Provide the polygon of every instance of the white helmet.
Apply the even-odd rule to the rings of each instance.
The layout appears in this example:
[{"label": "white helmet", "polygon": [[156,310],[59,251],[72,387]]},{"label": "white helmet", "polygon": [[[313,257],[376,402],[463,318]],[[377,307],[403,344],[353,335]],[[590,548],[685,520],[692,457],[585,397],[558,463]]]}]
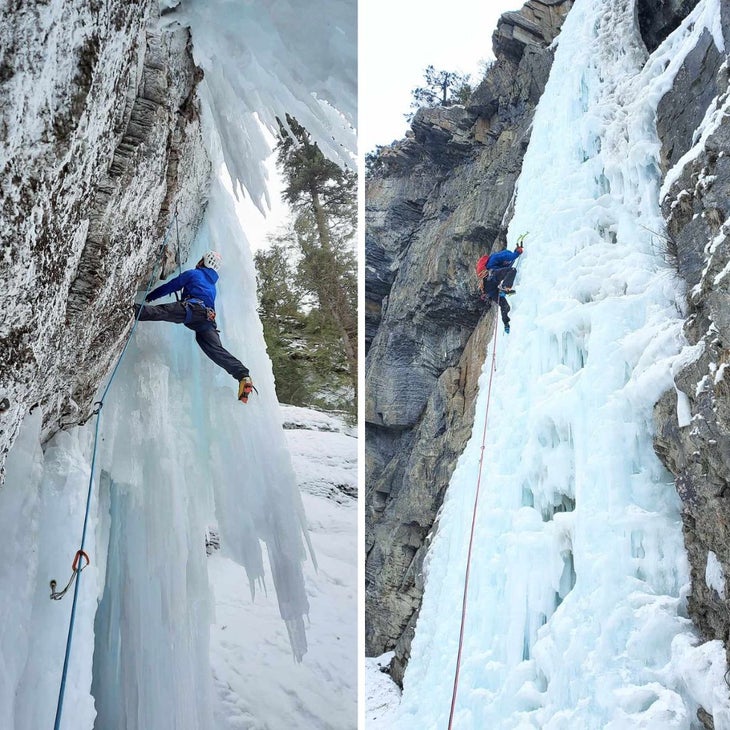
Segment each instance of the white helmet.
[{"label": "white helmet", "polygon": [[212,269],[218,273],[220,267],[221,261],[221,256],[218,252],[214,251],[208,251],[202,256],[202,261],[205,267]]}]

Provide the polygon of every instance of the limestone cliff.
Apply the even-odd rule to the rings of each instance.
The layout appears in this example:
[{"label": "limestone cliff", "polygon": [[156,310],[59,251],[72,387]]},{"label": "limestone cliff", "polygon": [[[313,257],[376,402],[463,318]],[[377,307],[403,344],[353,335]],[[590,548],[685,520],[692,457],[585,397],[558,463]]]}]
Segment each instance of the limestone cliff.
[{"label": "limestone cliff", "polygon": [[[202,215],[210,167],[202,142],[195,89],[203,74],[193,63],[189,32],[185,29],[163,34],[154,29],[159,13],[157,2],[116,3],[110,6],[78,0],[73,2],[6,3],[0,23],[0,185],[2,190],[0,224],[2,243],[0,305],[0,484],[5,457],[29,408],[42,407],[45,438],[62,428],[84,422],[90,414],[95,393],[118,354],[131,322],[131,301],[136,290],[145,283],[159,257],[160,242],[176,208],[179,212],[180,247],[184,257]],[[171,236],[166,271],[172,270],[177,237]]]},{"label": "limestone cliff", "polygon": [[[390,674],[401,681],[422,592],[422,564],[446,486],[472,427],[475,387],[494,322],[475,305],[473,264],[507,228],[513,191],[529,136],[531,117],[550,70],[551,53],[547,46],[558,32],[571,3],[530,2],[518,13],[505,13],[493,38],[497,60],[467,106],[422,110],[416,116],[408,138],[383,150],[379,165],[368,181],[366,200],[367,483],[366,500],[366,650],[372,655],[395,648]],[[663,206],[668,232],[656,234],[688,286],[689,298],[685,333],[696,357],[676,372],[675,387],[656,404],[656,451],[673,474],[684,506],[685,539],[692,570],[691,615],[703,636],[728,641],[730,628],[724,590],[708,578],[708,565],[718,564],[726,577],[730,569],[728,502],[730,439],[727,374],[730,309],[728,296],[730,193],[727,50],[730,46],[730,3],[723,2],[719,25],[725,44],[705,33],[659,105],[656,125],[662,146]],[[637,24],[648,51],[655,50],[697,4],[695,0],[637,1]]]}]

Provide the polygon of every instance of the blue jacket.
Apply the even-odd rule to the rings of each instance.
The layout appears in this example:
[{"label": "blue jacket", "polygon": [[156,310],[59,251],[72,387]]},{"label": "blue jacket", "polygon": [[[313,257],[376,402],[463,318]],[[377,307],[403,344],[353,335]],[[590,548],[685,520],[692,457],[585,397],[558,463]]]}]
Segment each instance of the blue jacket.
[{"label": "blue jacket", "polygon": [[510,251],[506,249],[495,253],[490,256],[487,262],[487,269],[497,269],[511,266],[512,264],[521,254],[516,251]]},{"label": "blue jacket", "polygon": [[185,271],[181,274],[150,292],[146,299],[151,302],[156,299],[182,289],[182,300],[193,298],[202,300],[207,308],[214,309],[216,293],[215,285],[219,277],[218,273],[210,268],[202,267]]}]

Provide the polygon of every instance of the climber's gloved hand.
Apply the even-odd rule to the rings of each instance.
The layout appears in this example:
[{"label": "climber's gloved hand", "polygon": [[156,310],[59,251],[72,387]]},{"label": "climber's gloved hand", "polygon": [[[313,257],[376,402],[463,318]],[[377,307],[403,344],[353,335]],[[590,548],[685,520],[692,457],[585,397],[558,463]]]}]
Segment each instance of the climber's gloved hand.
[{"label": "climber's gloved hand", "polygon": [[239,382],[238,399],[244,404],[248,402],[248,398],[252,391],[257,392],[253,384],[251,377],[247,375],[242,378]]},{"label": "climber's gloved hand", "polygon": [[515,252],[519,255],[521,255],[523,252],[523,246],[519,245],[515,248]]}]

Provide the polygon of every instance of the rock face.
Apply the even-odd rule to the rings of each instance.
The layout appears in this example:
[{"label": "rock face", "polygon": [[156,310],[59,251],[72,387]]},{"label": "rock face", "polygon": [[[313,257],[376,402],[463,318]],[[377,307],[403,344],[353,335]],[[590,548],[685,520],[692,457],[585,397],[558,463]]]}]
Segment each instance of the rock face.
[{"label": "rock face", "polygon": [[[550,68],[549,44],[570,4],[530,1],[519,14],[506,13],[493,37],[498,60],[465,108],[423,110],[416,115],[409,138],[383,150],[379,166],[368,182],[366,201],[367,392],[366,499],[366,651],[373,656],[395,648],[390,674],[401,681],[422,594],[422,568],[429,536],[456,460],[471,432],[476,381],[493,324],[475,301],[473,263],[508,226],[512,193],[528,139],[530,119]],[[730,643],[730,620],[727,603],[730,562],[730,251],[730,94],[726,53],[710,33],[704,33],[659,105],[657,118],[664,186],[661,203],[667,223],[666,255],[673,259],[688,288],[686,338],[693,347],[675,374],[676,389],[665,394],[656,406],[656,452],[674,476],[683,505],[684,534],[693,577],[688,609],[702,636]],[[648,50],[656,49],[697,4],[696,0],[637,0],[637,21]],[[723,2],[718,27],[730,49],[730,4]],[[698,722],[712,728],[712,718],[700,708]]]},{"label": "rock face", "polygon": [[[668,179],[665,185],[667,194],[661,203],[669,234],[668,249],[688,287],[688,317],[683,328],[688,342],[695,347],[695,359],[675,374],[676,389],[665,394],[655,408],[657,430],[654,448],[676,478],[676,486],[683,503],[683,524],[692,577],[692,591],[688,602],[689,612],[702,634],[709,639],[719,639],[730,647],[730,619],[726,601],[730,571],[730,337],[730,125],[728,118],[730,91],[726,56],[718,51],[707,33],[685,62],[673,89],[661,100],[657,125],[662,131],[662,154]],[[730,5],[722,3],[722,25],[725,47],[730,47]],[[708,566],[717,560],[724,575],[719,584],[708,578]],[[681,157],[692,148],[697,155],[683,165]],[[707,115],[704,135],[694,135]],[[687,105],[687,97],[697,100]]]},{"label": "rock face", "polygon": [[[158,12],[157,2],[120,3],[110,7],[88,2],[57,2],[21,3],[6,12],[0,24],[0,137],[1,196],[0,235],[2,242],[0,308],[0,470],[25,413],[38,405],[43,411],[45,438],[64,427],[79,424],[89,417],[96,391],[119,353],[131,321],[131,301],[136,290],[145,285],[160,258],[160,244],[176,207],[183,257],[201,218],[210,167],[202,143],[195,89],[203,75],[193,62],[189,33],[184,29],[163,36],[154,30]],[[173,226],[165,263],[166,271],[173,270],[177,231]]]},{"label": "rock face", "polygon": [[697,4],[700,0],[638,0],[636,6],[640,32],[649,52],[654,51],[660,44],[681,22]]},{"label": "rock face", "polygon": [[506,230],[514,188],[528,142],[532,115],[548,77],[553,55],[548,49],[572,3],[530,0],[520,13],[504,14],[493,37],[497,61],[465,107],[422,109],[415,115],[409,138],[382,150],[377,171],[368,179],[366,195],[366,533],[366,651],[372,656],[396,647],[391,673],[400,682],[422,593],[421,568],[431,530],[456,461],[471,432],[476,388],[486,344],[493,332],[493,317],[483,317],[484,307],[478,297],[474,264]]}]

